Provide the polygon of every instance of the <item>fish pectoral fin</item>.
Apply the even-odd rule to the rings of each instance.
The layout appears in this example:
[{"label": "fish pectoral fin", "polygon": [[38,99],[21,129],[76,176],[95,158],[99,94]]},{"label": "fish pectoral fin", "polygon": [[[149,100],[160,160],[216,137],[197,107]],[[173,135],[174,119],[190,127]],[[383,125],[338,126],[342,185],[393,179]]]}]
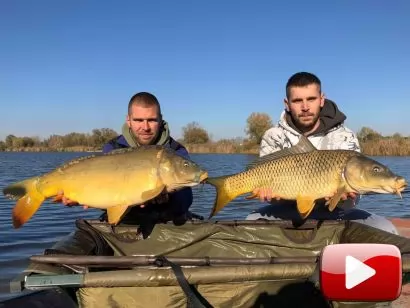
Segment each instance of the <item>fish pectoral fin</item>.
[{"label": "fish pectoral fin", "polygon": [[252,199],[259,198],[259,189],[254,189],[256,190],[252,191],[250,195],[245,197],[246,200],[250,200]]},{"label": "fish pectoral fin", "polygon": [[315,205],[315,199],[310,197],[299,196],[296,200],[297,204],[297,208],[299,213],[302,218],[303,219],[304,219],[310,214],[313,209]]},{"label": "fish pectoral fin", "polygon": [[145,191],[141,194],[141,196],[144,201],[145,202],[153,199],[163,192],[165,188],[165,185],[163,184],[159,184],[161,185],[158,185],[153,189]]},{"label": "fish pectoral fin", "polygon": [[346,192],[344,187],[340,188],[339,188],[333,197],[328,200],[325,204],[328,205],[328,208],[331,213],[334,210],[341,199],[342,195]]},{"label": "fish pectoral fin", "polygon": [[110,207],[107,210],[107,215],[109,224],[112,224],[117,225],[118,223],[122,218],[125,214],[129,207],[128,205],[116,205],[118,206]]}]

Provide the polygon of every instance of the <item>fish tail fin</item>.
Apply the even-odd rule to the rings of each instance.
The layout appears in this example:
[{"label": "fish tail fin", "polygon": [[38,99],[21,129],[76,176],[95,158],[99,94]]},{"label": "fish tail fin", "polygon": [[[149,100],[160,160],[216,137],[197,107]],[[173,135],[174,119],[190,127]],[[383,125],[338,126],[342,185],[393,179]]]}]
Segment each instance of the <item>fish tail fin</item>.
[{"label": "fish tail fin", "polygon": [[37,188],[38,177],[34,177],[10,185],[3,189],[3,194],[8,198],[17,201],[12,213],[13,227],[17,229],[21,227],[25,223],[36,213],[40,206],[45,200],[45,196],[40,193]]},{"label": "fish tail fin", "polygon": [[215,187],[216,189],[216,197],[213,208],[210,215],[208,219],[209,219],[222,209],[231,201],[241,194],[237,193],[229,189],[229,185],[227,182],[227,176],[223,176],[221,177],[208,178],[206,182],[207,183]]}]

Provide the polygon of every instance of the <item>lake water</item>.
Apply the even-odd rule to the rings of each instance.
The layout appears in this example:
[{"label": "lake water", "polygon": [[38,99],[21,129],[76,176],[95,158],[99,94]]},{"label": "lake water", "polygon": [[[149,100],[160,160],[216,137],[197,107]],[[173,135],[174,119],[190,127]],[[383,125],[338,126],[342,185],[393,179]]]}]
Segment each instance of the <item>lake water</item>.
[{"label": "lake water", "polygon": [[[9,280],[26,267],[30,256],[36,254],[42,254],[44,249],[48,248],[61,238],[73,230],[75,220],[79,218],[98,218],[101,211],[93,209],[85,210],[81,207],[67,207],[60,204],[53,204],[47,201],[43,204],[33,218],[20,229],[13,229],[11,219],[11,212],[15,202],[7,199],[0,193],[0,300],[17,295],[4,293]],[[81,156],[88,155],[90,153],[0,153],[0,189],[13,182],[50,171],[60,164],[70,159]],[[245,165],[254,159],[255,155],[235,154],[192,154],[192,159],[208,170],[210,176],[217,176],[242,171]],[[359,207],[383,216],[410,217],[410,195],[404,195],[403,200],[393,195],[370,195],[362,198]],[[246,200],[242,197],[238,197],[215,216],[211,219],[244,219],[249,212],[263,204],[255,200]],[[207,184],[194,189],[194,201],[191,210],[195,213],[208,217],[215,197],[215,189]],[[410,180],[410,157],[377,157],[376,159],[390,167],[394,171]]]}]

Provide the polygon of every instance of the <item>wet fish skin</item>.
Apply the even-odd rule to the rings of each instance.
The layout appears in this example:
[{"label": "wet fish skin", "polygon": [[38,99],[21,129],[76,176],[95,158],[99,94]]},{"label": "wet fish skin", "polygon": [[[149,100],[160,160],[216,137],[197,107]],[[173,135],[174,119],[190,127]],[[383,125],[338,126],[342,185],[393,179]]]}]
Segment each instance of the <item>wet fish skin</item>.
[{"label": "wet fish skin", "polygon": [[[382,164],[358,152],[350,150],[317,150],[306,137],[302,136],[298,144],[293,147],[259,158],[249,166],[247,170],[239,173],[226,176],[208,178],[206,182],[216,187],[217,193],[215,203],[209,218],[213,216],[223,208],[228,203],[240,195],[256,191],[262,188],[270,188],[275,196],[288,200],[296,200],[299,214],[304,220],[311,213],[317,200],[333,195],[331,199],[326,203],[330,211],[334,210],[344,193],[352,192],[362,194],[369,192],[384,193],[394,193],[399,194],[407,186],[407,182],[403,177],[395,175],[391,170]],[[246,199],[257,198],[257,193],[248,198]]]},{"label": "wet fish skin", "polygon": [[163,192],[169,192],[200,184],[209,174],[193,161],[184,158],[171,149],[161,146],[154,145],[135,148],[130,148],[115,150],[107,154],[87,156],[72,160],[43,175],[33,177],[10,185],[3,189],[3,194],[10,199],[18,200],[12,214],[14,228],[19,228],[33,216],[45,199],[56,196],[59,191],[64,191],[64,196],[81,204],[85,204],[92,208],[106,209],[109,223],[117,224],[130,207],[144,203],[154,198]]}]

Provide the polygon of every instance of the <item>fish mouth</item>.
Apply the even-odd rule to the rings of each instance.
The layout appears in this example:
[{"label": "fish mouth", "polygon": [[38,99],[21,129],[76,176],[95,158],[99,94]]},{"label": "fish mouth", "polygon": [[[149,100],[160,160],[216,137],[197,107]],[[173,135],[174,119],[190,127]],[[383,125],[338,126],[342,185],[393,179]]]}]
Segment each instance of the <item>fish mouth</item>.
[{"label": "fish mouth", "polygon": [[397,177],[395,183],[396,184],[395,186],[394,193],[398,195],[401,199],[402,197],[401,193],[408,185],[407,181],[402,177]]},{"label": "fish mouth", "polygon": [[204,184],[208,178],[208,172],[205,171],[201,173],[199,177],[199,182],[200,184]]}]

